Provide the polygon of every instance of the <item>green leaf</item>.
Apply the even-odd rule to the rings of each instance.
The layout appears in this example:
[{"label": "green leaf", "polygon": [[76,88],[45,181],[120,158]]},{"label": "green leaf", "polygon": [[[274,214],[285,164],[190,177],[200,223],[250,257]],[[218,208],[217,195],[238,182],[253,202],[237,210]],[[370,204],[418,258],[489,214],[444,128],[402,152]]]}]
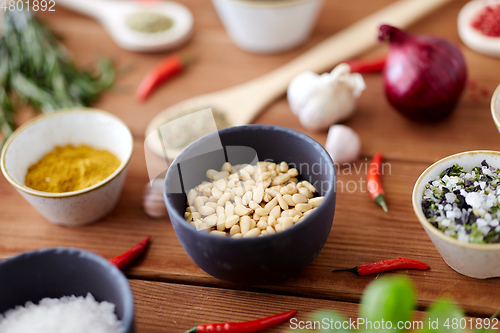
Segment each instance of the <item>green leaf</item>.
[{"label": "green leaf", "polygon": [[[405,329],[398,329],[397,325],[400,321],[404,322],[410,320],[415,304],[415,291],[412,282],[404,276],[399,275],[397,276],[383,277],[372,282],[366,289],[362,297],[360,307],[360,317],[367,321],[364,327],[366,331],[389,332],[401,332]],[[392,329],[375,329],[375,322],[381,323],[383,319],[386,324],[386,328],[392,327]],[[369,325],[370,321],[372,324],[371,328]]]},{"label": "green leaf", "polygon": [[424,325],[426,332],[433,333],[462,333],[464,330],[460,328],[460,319],[464,318],[464,314],[462,310],[454,304],[454,302],[445,298],[441,298],[429,307],[426,312],[426,319]]}]

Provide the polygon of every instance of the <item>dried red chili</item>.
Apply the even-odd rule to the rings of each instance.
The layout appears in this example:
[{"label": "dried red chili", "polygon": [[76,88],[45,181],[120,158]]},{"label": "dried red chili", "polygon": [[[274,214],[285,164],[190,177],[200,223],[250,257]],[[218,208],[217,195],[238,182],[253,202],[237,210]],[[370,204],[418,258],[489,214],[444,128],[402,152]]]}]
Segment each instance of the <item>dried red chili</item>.
[{"label": "dried red chili", "polygon": [[426,264],[418,260],[403,258],[397,258],[395,259],[391,259],[379,261],[378,262],[361,265],[348,269],[342,269],[332,270],[332,272],[343,271],[349,271],[354,273],[358,275],[365,275],[376,274],[392,270],[407,269],[426,270],[431,267]]},{"label": "dried red chili", "polygon": [[156,65],[144,78],[141,82],[137,90],[136,95],[137,100],[144,101],[152,92],[155,88],[168,79],[183,71],[186,66],[191,62],[189,57],[183,57],[175,54],[166,58]]},{"label": "dried red chili", "polygon": [[268,328],[276,325],[292,317],[292,316],[298,311],[294,310],[251,321],[243,322],[215,323],[217,324],[200,325],[192,328],[184,333],[199,333],[212,332],[235,333],[252,333],[261,331]]},{"label": "dried red chili", "polygon": [[382,186],[380,178],[382,170],[382,161],[383,157],[382,153],[378,152],[373,157],[370,164],[367,176],[367,184],[368,190],[373,200],[382,207],[385,212],[389,211],[388,210],[387,205],[385,201],[385,192]]},{"label": "dried red chili", "polygon": [[360,74],[369,73],[380,73],[385,65],[386,59],[386,55],[370,59],[353,60],[345,61],[350,67],[352,73],[362,73]]},{"label": "dried red chili", "polygon": [[108,261],[113,264],[122,270],[129,266],[135,259],[137,259],[147,246],[150,240],[150,237],[148,237],[143,240],[135,245],[128,251],[113,258]]},{"label": "dried red chili", "polygon": [[484,7],[478,14],[475,19],[471,23],[472,27],[476,29],[486,36],[493,37],[500,37],[500,4],[496,5],[492,5]]}]

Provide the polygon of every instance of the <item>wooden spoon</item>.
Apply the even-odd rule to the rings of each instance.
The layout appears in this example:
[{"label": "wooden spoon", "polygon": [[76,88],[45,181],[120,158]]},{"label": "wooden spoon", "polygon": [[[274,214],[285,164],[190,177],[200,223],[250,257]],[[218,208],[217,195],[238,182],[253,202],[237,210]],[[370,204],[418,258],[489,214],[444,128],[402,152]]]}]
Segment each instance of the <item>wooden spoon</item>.
[{"label": "wooden spoon", "polygon": [[[258,113],[273,101],[284,94],[290,81],[297,75],[305,71],[322,72],[331,68],[344,60],[349,59],[376,45],[378,29],[381,24],[388,24],[404,28],[451,0],[400,0],[372,14],[322,42],[295,59],[281,67],[263,76],[237,86],[219,91],[190,98],[172,106],[161,112],[151,121],[146,130],[146,136],[165,124],[166,120],[175,118],[176,114],[189,110],[196,111],[211,107],[224,114],[230,125],[235,126],[244,125],[250,123]],[[162,145],[159,139],[148,139],[145,143],[153,152],[165,158]],[[167,152],[170,158],[178,154],[181,150]]]}]

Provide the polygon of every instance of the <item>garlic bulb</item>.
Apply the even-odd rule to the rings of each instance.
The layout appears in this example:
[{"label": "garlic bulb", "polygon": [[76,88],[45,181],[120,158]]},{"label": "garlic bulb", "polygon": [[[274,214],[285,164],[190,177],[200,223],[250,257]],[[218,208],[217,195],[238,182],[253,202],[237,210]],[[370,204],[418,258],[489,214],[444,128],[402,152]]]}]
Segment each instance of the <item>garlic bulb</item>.
[{"label": "garlic bulb", "polygon": [[293,79],[288,88],[287,95],[290,107],[294,114],[298,116],[301,123],[306,129],[319,131],[327,128],[332,125],[348,118],[354,112],[357,100],[366,86],[362,76],[358,73],[350,73],[350,66],[344,63],[335,67],[331,73],[325,73],[321,75],[311,72],[304,72]]},{"label": "garlic bulb", "polygon": [[355,161],[359,158],[361,147],[361,141],[357,133],[350,128],[344,125],[333,125],[329,129],[325,147],[330,154],[334,162],[338,164],[350,163]]}]

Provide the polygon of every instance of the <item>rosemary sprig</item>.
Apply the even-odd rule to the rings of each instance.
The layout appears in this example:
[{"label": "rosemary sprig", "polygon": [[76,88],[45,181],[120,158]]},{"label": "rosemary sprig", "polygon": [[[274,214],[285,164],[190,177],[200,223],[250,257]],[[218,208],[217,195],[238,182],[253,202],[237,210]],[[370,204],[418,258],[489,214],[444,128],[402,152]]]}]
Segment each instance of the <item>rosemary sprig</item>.
[{"label": "rosemary sprig", "polygon": [[112,63],[109,59],[100,59],[94,72],[87,70],[79,70],[69,56],[68,52],[51,31],[28,12],[24,11],[6,11],[4,19],[3,34],[0,40],[0,130],[5,140],[15,128],[14,116],[15,108],[13,100],[16,95],[20,101],[44,112],[51,112],[59,109],[77,106],[88,106],[98,98],[102,92],[110,88],[115,80],[115,70]]}]

